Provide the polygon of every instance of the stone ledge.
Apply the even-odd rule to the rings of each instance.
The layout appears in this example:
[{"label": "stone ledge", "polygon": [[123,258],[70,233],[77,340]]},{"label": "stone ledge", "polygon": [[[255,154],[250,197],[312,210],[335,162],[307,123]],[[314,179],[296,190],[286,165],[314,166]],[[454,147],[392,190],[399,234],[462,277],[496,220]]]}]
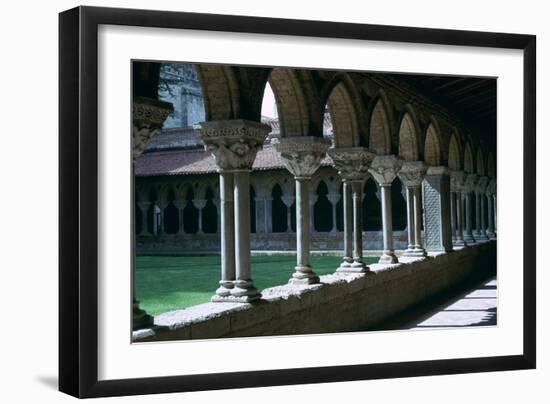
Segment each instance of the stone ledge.
[{"label": "stone ledge", "polygon": [[427,258],[401,258],[401,262],[396,264],[371,264],[369,273],[345,274],[337,273],[321,276],[321,283],[313,285],[282,285],[262,290],[262,300],[256,303],[245,304],[233,303],[207,303],[180,310],[163,313],[155,317],[155,326],[149,329],[133,332],[133,341],[139,342],[264,335],[275,335],[346,331],[357,329],[364,329],[447,288],[479,270],[494,270],[496,251],[496,241],[473,245],[450,253],[430,253]]}]

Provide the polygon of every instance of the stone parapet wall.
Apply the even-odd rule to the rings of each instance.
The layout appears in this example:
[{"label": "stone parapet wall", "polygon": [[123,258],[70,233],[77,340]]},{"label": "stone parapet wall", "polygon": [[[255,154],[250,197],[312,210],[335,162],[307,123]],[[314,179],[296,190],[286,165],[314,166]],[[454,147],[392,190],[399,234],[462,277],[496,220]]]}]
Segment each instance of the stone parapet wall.
[{"label": "stone parapet wall", "polygon": [[496,242],[491,241],[448,253],[438,253],[425,259],[411,258],[401,258],[402,262],[395,264],[372,264],[370,274],[334,274],[321,276],[321,284],[305,286],[285,285],[262,290],[263,299],[257,304],[208,303],[181,310],[164,313],[155,317],[155,327],[135,332],[133,339],[137,342],[255,336],[321,333],[365,330],[376,325],[405,310],[476,275],[494,273],[496,269]]},{"label": "stone parapet wall", "polygon": [[[195,253],[220,253],[220,237],[218,233],[212,234],[206,233],[202,234],[165,235],[157,236],[137,236],[136,250],[138,255],[171,255]],[[251,233],[251,250],[279,251],[294,251],[296,247],[296,233]],[[320,251],[327,250],[343,250],[343,232],[312,232],[311,237],[311,249]],[[363,249],[368,250],[382,250],[382,232],[366,231],[363,235]],[[407,236],[405,231],[394,231],[394,247],[399,250],[407,249]]]}]

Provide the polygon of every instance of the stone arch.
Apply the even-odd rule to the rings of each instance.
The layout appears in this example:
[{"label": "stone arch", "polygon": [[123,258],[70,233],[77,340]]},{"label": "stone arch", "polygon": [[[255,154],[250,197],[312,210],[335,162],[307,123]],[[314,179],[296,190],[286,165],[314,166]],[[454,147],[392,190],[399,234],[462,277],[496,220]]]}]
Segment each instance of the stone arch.
[{"label": "stone arch", "polygon": [[449,143],[448,160],[448,166],[451,170],[460,171],[462,166],[461,155],[460,144],[457,135],[454,131],[450,139]]},{"label": "stone arch", "polygon": [[424,146],[424,161],[428,164],[432,166],[439,166],[442,160],[441,153],[440,133],[436,126],[431,122],[427,129],[426,134]]},{"label": "stone arch", "polygon": [[486,164],[487,172],[487,176],[491,178],[496,178],[496,166],[493,154],[492,152],[489,152],[487,158],[487,166]]},{"label": "stone arch", "polygon": [[209,121],[235,119],[240,117],[240,94],[238,82],[232,67],[224,65],[206,64],[196,64],[199,81],[203,90],[205,113],[205,119]]},{"label": "stone arch", "polygon": [[336,147],[352,147],[360,145],[359,126],[357,116],[357,112],[350,93],[343,81],[339,81],[332,89],[327,99],[327,103],[329,108],[333,128],[335,144]]},{"label": "stone arch", "polygon": [[476,173],[480,176],[484,176],[486,175],[486,171],[485,160],[482,150],[479,146],[477,150],[476,161]]},{"label": "stone arch", "polygon": [[283,68],[274,68],[269,75],[268,81],[273,91],[275,97],[280,126],[281,137],[311,136],[310,131],[308,107],[303,87],[297,74],[295,69]]},{"label": "stone arch", "polygon": [[215,204],[215,193],[214,189],[210,184],[205,188],[204,198],[206,202],[203,209],[201,210],[203,231],[205,233],[216,233],[218,228],[218,213],[217,208]]},{"label": "stone arch", "polygon": [[369,129],[369,149],[379,155],[387,155],[391,153],[391,129],[388,110],[381,96],[376,102],[371,114]]},{"label": "stone arch", "polygon": [[288,208],[283,201],[284,190],[279,182],[275,182],[271,189],[272,207],[272,232],[276,233],[285,232],[289,231],[288,226]]},{"label": "stone arch", "polygon": [[464,164],[464,171],[467,173],[474,173],[474,163],[473,159],[472,150],[469,142],[465,145],[464,152],[464,160],[463,158]]},{"label": "stone arch", "polygon": [[399,140],[398,155],[405,160],[410,161],[415,161],[419,160],[417,129],[411,114],[407,110],[402,117],[399,129]]},{"label": "stone arch", "polygon": [[177,193],[175,188],[169,185],[166,190],[166,201],[167,205],[164,209],[163,215],[164,221],[164,231],[168,234],[174,234],[178,232],[179,228],[179,211],[175,205],[175,201],[177,198]]},{"label": "stone arch", "polygon": [[321,232],[330,232],[333,226],[332,206],[328,198],[329,191],[329,187],[325,180],[321,179],[315,189],[315,193],[317,196],[317,200],[314,205],[314,227],[316,231]]}]

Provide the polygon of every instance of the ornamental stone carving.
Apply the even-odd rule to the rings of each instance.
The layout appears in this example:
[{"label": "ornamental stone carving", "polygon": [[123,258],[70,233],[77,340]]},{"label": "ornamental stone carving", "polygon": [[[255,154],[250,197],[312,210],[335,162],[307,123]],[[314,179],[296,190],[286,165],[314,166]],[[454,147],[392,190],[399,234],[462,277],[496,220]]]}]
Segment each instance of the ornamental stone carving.
[{"label": "ornamental stone carving", "polygon": [[281,138],[274,145],[276,149],[281,155],[284,164],[288,171],[298,178],[310,178],[320,166],[321,161],[325,156],[328,149],[331,143],[329,139],[309,136],[305,137],[297,137]]},{"label": "ornamental stone carving", "polygon": [[407,161],[402,164],[401,168],[398,173],[399,178],[406,187],[417,187],[421,185],[427,170],[427,166],[421,161]]},{"label": "ornamental stone carving", "polygon": [[171,103],[161,101],[145,97],[135,97],[133,101],[132,122],[133,160],[142,154],[151,137],[159,133],[168,115],[173,112],[173,107]]},{"label": "ornamental stone carving", "polygon": [[259,122],[237,119],[238,120],[215,121],[203,122],[193,127],[199,132],[201,139],[205,145],[205,150],[209,151],[214,157],[217,165],[223,170],[249,170],[251,169],[257,153],[261,148],[267,136],[271,129],[270,126],[259,123]]},{"label": "ornamental stone carving", "polygon": [[454,192],[462,192],[466,178],[466,174],[462,171],[451,171],[451,191]]},{"label": "ornamental stone carving", "polygon": [[367,149],[362,147],[350,147],[348,148],[332,148],[328,150],[328,155],[332,158],[334,167],[338,170],[339,175],[346,180],[365,180],[369,175],[369,169],[374,158],[375,154],[371,152]]},{"label": "ornamental stone carving", "polygon": [[484,194],[486,190],[487,186],[489,182],[489,178],[485,176],[481,176],[483,177],[480,177],[475,189],[475,192],[479,194]]},{"label": "ornamental stone carving", "polygon": [[378,182],[380,186],[390,186],[393,181],[397,175],[402,164],[402,160],[393,155],[386,155],[384,156],[376,156],[373,160],[369,171],[373,178]]},{"label": "ornamental stone carving", "polygon": [[463,193],[467,193],[466,194],[470,193],[474,191],[480,177],[476,174],[468,174],[465,181],[463,188]]}]

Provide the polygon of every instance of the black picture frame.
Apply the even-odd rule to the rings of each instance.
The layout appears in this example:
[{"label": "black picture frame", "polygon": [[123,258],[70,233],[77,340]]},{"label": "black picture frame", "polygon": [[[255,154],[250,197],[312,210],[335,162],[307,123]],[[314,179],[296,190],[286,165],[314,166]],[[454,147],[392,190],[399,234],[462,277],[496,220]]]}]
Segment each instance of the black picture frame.
[{"label": "black picture frame", "polygon": [[[536,368],[536,207],[536,36],[528,35],[312,21],[144,10],[78,7],[61,13],[59,17],[59,218],[59,390],[80,398],[299,384],[510,370]],[[524,180],[523,199],[524,207],[523,252],[523,355],[472,358],[291,369],[98,381],[98,268],[98,135],[98,28],[99,24],[253,33],[414,43],[518,49],[523,51],[524,69],[523,112]]]}]

